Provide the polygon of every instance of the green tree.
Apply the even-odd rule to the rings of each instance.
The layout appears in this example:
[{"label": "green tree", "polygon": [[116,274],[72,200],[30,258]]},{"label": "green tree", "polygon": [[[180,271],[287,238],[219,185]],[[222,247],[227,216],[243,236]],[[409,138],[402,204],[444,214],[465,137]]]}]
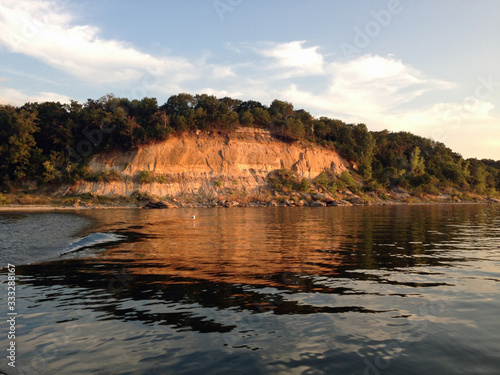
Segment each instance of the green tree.
[{"label": "green tree", "polygon": [[271,124],[271,117],[268,111],[264,109],[259,107],[256,107],[250,110],[250,111],[254,118],[254,122],[256,125],[260,125],[261,127],[268,128]]},{"label": "green tree", "polygon": [[242,100],[230,98],[231,97],[223,97],[225,98],[219,99],[219,101],[220,103],[226,105],[229,110],[229,111],[233,111],[238,112],[238,109],[243,102],[242,101]]},{"label": "green tree", "polygon": [[275,99],[272,103],[269,110],[273,124],[276,126],[284,126],[287,120],[295,114],[293,104],[288,102]]},{"label": "green tree", "polygon": [[423,157],[421,157],[421,151],[419,147],[417,147],[419,146],[415,147],[411,153],[410,158],[410,170],[412,175],[415,176],[419,176],[424,174],[425,172],[425,163]]},{"label": "green tree", "polygon": [[181,115],[186,117],[190,114],[190,110],[194,109],[196,103],[194,97],[190,94],[185,93],[181,93],[176,95],[171,96],[167,101],[160,109],[164,110],[170,115]]},{"label": "green tree", "polygon": [[248,101],[244,101],[239,104],[236,109],[236,111],[240,114],[247,110],[251,111],[256,108],[265,109],[261,102],[250,100]]},{"label": "green tree", "polygon": [[375,141],[372,135],[368,130],[365,124],[358,124],[352,128],[352,136],[354,143],[352,146],[354,153],[358,163],[358,169],[364,179],[368,181],[372,179],[372,166],[374,155]]},{"label": "green tree", "polygon": [[254,123],[254,117],[250,111],[249,110],[245,110],[247,111],[242,112],[240,116],[240,123],[245,126],[252,126]]},{"label": "green tree", "polygon": [[73,145],[73,133],[75,125],[71,117],[71,113],[66,105],[56,102],[46,102],[42,103],[27,103],[21,108],[26,110],[30,113],[36,113],[36,125],[39,129],[34,135],[37,146],[42,149],[44,155],[48,155],[55,151],[62,152]]},{"label": "green tree", "polygon": [[485,165],[476,159],[469,159],[470,165],[469,169],[470,171],[470,180],[471,184],[476,192],[480,194],[484,194],[486,192],[487,184],[488,173],[486,169]]},{"label": "green tree", "polygon": [[303,139],[305,135],[305,129],[304,125],[301,121],[300,119],[294,118],[290,118],[286,120],[285,125],[285,129],[286,135],[290,136],[296,139]]},{"label": "green tree", "polygon": [[212,95],[203,94],[201,95],[196,95],[195,98],[196,103],[195,110],[199,108],[204,109],[204,117],[203,122],[208,125],[214,124],[221,121],[220,101],[216,97]]},{"label": "green tree", "polygon": [[36,125],[37,115],[36,111],[30,113],[24,109],[16,110],[16,108],[9,106],[2,106],[0,109],[0,120],[3,125],[2,133],[0,137],[2,160],[6,160],[2,164],[2,168],[10,177],[19,178],[26,176],[35,167],[29,164],[31,159],[42,151],[37,149],[34,135],[39,129]]}]

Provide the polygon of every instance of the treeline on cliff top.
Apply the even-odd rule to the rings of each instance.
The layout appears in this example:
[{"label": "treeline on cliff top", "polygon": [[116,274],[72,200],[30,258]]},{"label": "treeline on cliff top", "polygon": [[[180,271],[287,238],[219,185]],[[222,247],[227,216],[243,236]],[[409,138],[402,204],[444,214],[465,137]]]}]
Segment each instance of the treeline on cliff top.
[{"label": "treeline on cliff top", "polygon": [[292,104],[281,100],[274,100],[269,107],[253,100],[245,101],[225,97],[220,99],[210,95],[192,95],[184,93],[172,96],[161,106],[154,97],[131,100],[110,95],[81,104],[73,100],[68,105],[57,102],[29,103],[19,107],[0,105],[0,183],[5,191],[23,179],[36,180],[40,183],[63,182],[74,182],[85,178],[90,173],[87,162],[94,153],[120,148],[129,149],[139,145],[168,138],[171,134],[201,130],[220,132],[229,132],[240,126],[258,127],[270,130],[275,136],[289,142],[298,140],[335,148],[344,157],[355,165],[355,169],[364,181],[366,190],[377,190],[397,186],[412,190],[437,194],[439,188],[454,187],[465,191],[494,195],[500,190],[500,161],[467,159],[440,143],[407,132],[369,131],[365,124],[348,124],[340,120],[324,117],[314,118],[305,110],[295,110]]}]

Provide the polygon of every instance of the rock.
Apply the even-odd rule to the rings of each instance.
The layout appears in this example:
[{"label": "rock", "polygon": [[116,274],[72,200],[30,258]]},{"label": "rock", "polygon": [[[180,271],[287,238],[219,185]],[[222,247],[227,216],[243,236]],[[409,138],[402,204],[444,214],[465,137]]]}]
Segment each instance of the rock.
[{"label": "rock", "polygon": [[437,196],[436,195],[436,199],[441,200],[446,200],[451,199],[450,195],[446,194]]},{"label": "rock", "polygon": [[354,195],[353,195],[349,197],[348,196],[347,201],[355,205],[364,205],[365,203],[365,202],[361,197]]},{"label": "rock", "polygon": [[494,198],[489,198],[487,199],[489,203],[498,204],[500,204],[500,199]]},{"label": "rock", "polygon": [[279,204],[275,201],[270,201],[268,204],[268,206],[273,207],[277,207],[278,205]]},{"label": "rock", "polygon": [[331,196],[329,194],[323,193],[316,193],[311,195],[312,199],[316,201],[319,201],[327,203],[330,203],[336,200]]},{"label": "rock", "polygon": [[301,207],[305,206],[306,202],[303,200],[299,200],[297,204],[297,206]]},{"label": "rock", "polygon": [[157,209],[173,208],[177,208],[177,206],[173,204],[168,203],[157,199],[150,199],[144,206],[144,208]]},{"label": "rock", "polygon": [[346,200],[336,200],[334,203],[334,205],[341,206],[352,206],[352,203]]},{"label": "rock", "polygon": [[332,202],[328,203],[328,206],[349,206],[353,205],[351,203],[344,200],[335,200]]},{"label": "rock", "polygon": [[318,201],[314,201],[310,203],[310,207],[325,207],[326,205],[326,203],[324,202]]}]

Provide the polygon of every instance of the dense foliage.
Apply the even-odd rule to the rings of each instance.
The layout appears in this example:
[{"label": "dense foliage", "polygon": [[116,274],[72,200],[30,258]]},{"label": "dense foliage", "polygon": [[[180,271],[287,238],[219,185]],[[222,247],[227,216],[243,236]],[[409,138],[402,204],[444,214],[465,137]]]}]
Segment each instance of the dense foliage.
[{"label": "dense foliage", "polygon": [[170,134],[200,130],[228,132],[240,126],[268,128],[275,136],[287,141],[299,140],[335,148],[350,162],[366,184],[365,190],[374,190],[397,186],[420,192],[437,193],[440,188],[453,187],[461,190],[493,195],[500,190],[500,161],[470,159],[466,160],[443,144],[405,132],[370,132],[364,124],[347,124],[340,120],[323,117],[316,119],[304,110],[295,110],[291,103],[275,100],[268,107],[257,101],[244,101],[227,97],[220,99],[210,95],[193,95],[182,93],[171,97],[161,106],[155,98],[144,98],[140,100],[131,100],[110,95],[81,104],[74,101],[67,105],[56,102],[28,103],[20,107],[5,105],[0,106],[0,182],[6,190],[15,182],[24,179],[36,179],[39,183],[62,182],[73,182],[85,177],[87,173],[86,161],[96,152],[118,148],[129,149],[141,144],[166,139]]}]

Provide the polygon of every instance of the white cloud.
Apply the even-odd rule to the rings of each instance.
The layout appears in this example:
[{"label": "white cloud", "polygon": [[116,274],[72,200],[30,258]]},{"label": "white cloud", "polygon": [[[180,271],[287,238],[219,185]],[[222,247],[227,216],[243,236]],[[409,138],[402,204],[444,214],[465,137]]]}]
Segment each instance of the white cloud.
[{"label": "white cloud", "polygon": [[407,66],[401,61],[391,56],[386,57],[366,55],[347,62],[334,62],[329,64],[325,70],[325,86],[320,90],[313,93],[306,89],[299,89],[296,84],[292,84],[282,93],[293,102],[327,115],[341,115],[346,116],[350,119],[358,119],[359,122],[382,118],[395,111],[398,112],[397,107],[413,100],[429,90],[446,89],[453,87],[451,83],[429,78],[417,70]]},{"label": "white cloud", "polygon": [[500,120],[491,116],[495,105],[491,102],[479,99],[473,96],[465,97],[462,102],[444,101],[427,105],[416,104],[416,99],[430,92],[442,92],[445,99],[448,90],[456,88],[456,84],[427,76],[423,73],[391,55],[387,56],[366,55],[346,62],[324,62],[322,75],[324,83],[318,87],[312,88],[308,82],[304,83],[304,73],[287,70],[287,76],[277,76],[268,69],[276,67],[275,56],[270,54],[271,60],[256,71],[260,86],[247,87],[246,82],[240,82],[240,90],[245,93],[251,91],[254,97],[270,101],[274,97],[292,102],[296,108],[304,108],[316,116],[327,116],[354,123],[364,122],[373,130],[408,131],[443,142],[453,149],[462,153],[467,157],[476,156],[498,158],[497,142],[490,139],[500,136]]},{"label": "white cloud", "polygon": [[256,50],[260,55],[273,59],[273,63],[270,67],[278,69],[281,77],[285,77],[309,75],[322,75],[324,72],[324,60],[322,55],[317,51],[319,47],[317,46],[305,48],[303,45],[306,41],[293,41],[293,42],[277,44],[275,43],[266,43],[256,48]]},{"label": "white cloud", "polygon": [[211,64],[209,67],[211,70],[211,77],[215,79],[221,79],[231,77],[235,77],[236,75],[233,70],[231,66],[220,66]]},{"label": "white cloud", "polygon": [[63,8],[58,2],[49,0],[30,0],[20,1],[4,0],[0,6],[0,43],[12,51],[36,58],[57,69],[61,70],[86,81],[101,83],[138,80],[147,72],[162,77],[167,77],[177,82],[182,80],[197,77],[196,71],[186,58],[179,57],[155,57],[137,50],[123,42],[100,37],[100,29],[87,25],[74,25],[72,15]]},{"label": "white cloud", "polygon": [[[70,103],[71,99],[67,96],[55,93],[49,92],[41,92],[34,95],[28,95],[19,90],[14,89],[3,86],[0,85],[0,105],[7,105],[21,106],[26,103],[31,102],[42,102],[49,101],[65,103]],[[2,81],[1,77],[0,81]]]}]

